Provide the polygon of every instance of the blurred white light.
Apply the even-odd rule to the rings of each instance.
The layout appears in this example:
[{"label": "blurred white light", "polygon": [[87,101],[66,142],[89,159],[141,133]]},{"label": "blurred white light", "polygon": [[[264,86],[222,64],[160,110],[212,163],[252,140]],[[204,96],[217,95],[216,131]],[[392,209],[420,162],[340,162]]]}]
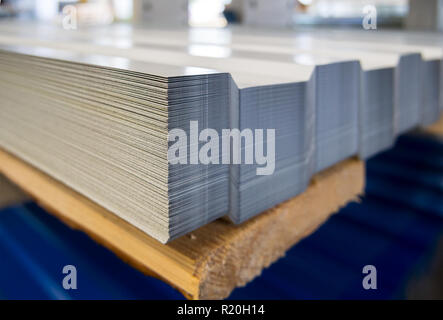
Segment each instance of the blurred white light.
[{"label": "blurred white light", "polygon": [[295,62],[299,64],[306,65],[310,66],[315,65],[315,61],[312,56],[313,55],[305,54],[296,54],[298,55],[294,55],[293,58],[294,62]]},{"label": "blurred white light", "polygon": [[227,22],[223,15],[223,12],[226,4],[230,4],[231,0],[190,0],[189,5],[189,24],[194,27],[225,27],[227,24]]},{"label": "blurred white light", "polygon": [[58,2],[54,0],[38,0],[40,1],[35,1],[35,12],[37,19],[47,21],[54,19],[57,16],[58,12]]},{"label": "blurred white light", "polygon": [[133,14],[133,0],[113,0],[114,13],[117,20],[128,20],[132,18]]}]

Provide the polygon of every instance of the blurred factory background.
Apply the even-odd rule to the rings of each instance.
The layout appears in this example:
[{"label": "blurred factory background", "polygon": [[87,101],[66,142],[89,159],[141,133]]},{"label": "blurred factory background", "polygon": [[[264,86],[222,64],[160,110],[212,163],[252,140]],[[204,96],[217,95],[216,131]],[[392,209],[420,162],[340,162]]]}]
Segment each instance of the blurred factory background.
[{"label": "blurred factory background", "polygon": [[362,16],[372,8],[376,8],[378,25],[388,27],[406,27],[412,29],[443,30],[443,1],[439,0],[309,0],[156,0],[11,0],[2,0],[0,6],[0,17],[14,17],[20,19],[34,19],[50,22],[61,23],[63,16],[73,11],[69,10],[74,8],[78,25],[101,25],[117,22],[129,22],[160,25],[175,26],[224,27],[231,23],[257,26],[290,27],[302,25],[320,25],[361,26]]}]

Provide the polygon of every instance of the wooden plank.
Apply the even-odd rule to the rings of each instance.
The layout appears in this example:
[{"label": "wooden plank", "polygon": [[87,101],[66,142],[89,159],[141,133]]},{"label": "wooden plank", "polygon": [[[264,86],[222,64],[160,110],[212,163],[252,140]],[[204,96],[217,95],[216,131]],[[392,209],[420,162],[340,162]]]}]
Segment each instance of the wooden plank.
[{"label": "wooden plank", "polygon": [[274,208],[239,226],[234,226],[222,218],[166,245],[160,243],[88,199],[14,156],[0,149],[0,171],[35,199],[39,204],[71,226],[82,230],[100,243],[114,251],[120,257],[143,272],[160,278],[178,289],[189,299],[219,299],[227,297],[235,287],[244,285],[260,274],[263,269],[284,255],[287,250],[302,238],[310,234],[333,213],[350,201],[355,200],[363,192],[364,182],[364,163],[356,159],[349,159],[315,176],[309,188],[302,194]]},{"label": "wooden plank", "polygon": [[432,134],[436,136],[440,136],[443,137],[443,116],[441,116],[439,120],[435,123],[429,126],[424,129],[427,133]]}]

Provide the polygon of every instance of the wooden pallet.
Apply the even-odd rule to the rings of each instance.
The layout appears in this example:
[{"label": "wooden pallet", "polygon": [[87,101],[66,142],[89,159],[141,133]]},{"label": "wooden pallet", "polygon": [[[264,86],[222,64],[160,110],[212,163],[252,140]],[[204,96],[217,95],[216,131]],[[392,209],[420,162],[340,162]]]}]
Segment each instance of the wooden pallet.
[{"label": "wooden pallet", "polygon": [[161,279],[172,285],[190,299],[219,299],[227,297],[235,287],[244,285],[260,274],[263,269],[284,255],[286,251],[301,239],[310,234],[333,213],[350,201],[356,200],[363,191],[364,183],[364,163],[356,159],[347,160],[315,176],[306,192],[274,208],[239,226],[235,226],[222,218],[166,245],[160,243],[95,203],[14,156],[0,149],[0,172],[20,187],[46,209],[74,228],[81,229],[94,239],[110,249],[127,262],[143,272]]},{"label": "wooden pallet", "polygon": [[431,125],[425,129],[425,132],[436,136],[443,137],[443,115],[437,122]]}]

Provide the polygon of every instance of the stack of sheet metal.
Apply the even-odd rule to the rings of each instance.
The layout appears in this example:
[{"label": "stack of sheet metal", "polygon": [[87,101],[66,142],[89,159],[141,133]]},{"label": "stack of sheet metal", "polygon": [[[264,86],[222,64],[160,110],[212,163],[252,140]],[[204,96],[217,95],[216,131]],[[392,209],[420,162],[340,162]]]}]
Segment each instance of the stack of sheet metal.
[{"label": "stack of sheet metal", "polygon": [[322,32],[300,33],[253,32],[246,29],[217,31],[199,30],[184,31],[136,30],[114,27],[103,29],[67,31],[46,26],[2,24],[0,35],[0,99],[0,146],[80,192],[160,241],[166,242],[224,215],[238,224],[304,191],[313,174],[355,154],[365,159],[391,146],[396,136],[421,124],[429,124],[438,119],[442,102],[441,49],[416,42],[415,37],[401,34],[403,41],[397,44],[388,43],[389,39],[399,37],[382,34],[380,38],[348,32],[326,34]]},{"label": "stack of sheet metal", "polygon": [[[184,165],[168,164],[168,132],[176,127],[189,134],[189,118],[197,121],[202,128],[208,127],[218,129],[229,126],[226,110],[229,75],[200,70],[198,75],[185,74],[182,68],[133,62],[127,69],[116,69],[113,60],[102,56],[93,58],[55,50],[45,51],[8,48],[0,53],[2,112],[0,142],[3,147],[92,199],[163,242],[204,224],[228,212],[228,166]],[[195,157],[191,152],[187,158]]]},{"label": "stack of sheet metal", "polygon": [[[232,117],[237,122],[232,124],[232,128],[238,128],[242,131],[251,129],[255,134],[254,145],[243,143],[240,152],[246,156],[246,149],[255,147],[255,162],[232,165],[231,174],[231,204],[229,216],[234,222],[239,223],[269,208],[302,192],[307,186],[314,169],[315,131],[315,107],[309,100],[309,88],[313,84],[306,82],[300,82],[287,84],[240,89],[239,112]],[[264,130],[262,138],[263,144],[257,141],[259,130],[270,128],[276,132]],[[264,167],[256,155],[266,155],[267,160]],[[269,136],[275,136],[275,141]],[[259,147],[263,152],[257,151]]]}]

